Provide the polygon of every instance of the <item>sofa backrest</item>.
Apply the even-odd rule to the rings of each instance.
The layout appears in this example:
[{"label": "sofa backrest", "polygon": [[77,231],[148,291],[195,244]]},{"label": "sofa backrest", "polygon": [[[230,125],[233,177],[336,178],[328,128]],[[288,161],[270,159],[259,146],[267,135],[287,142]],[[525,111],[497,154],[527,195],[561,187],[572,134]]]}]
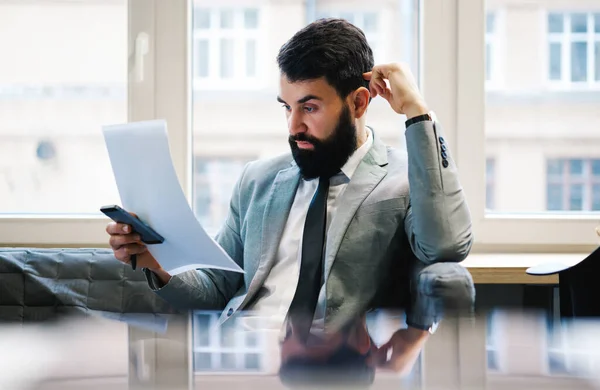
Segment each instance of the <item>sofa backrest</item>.
[{"label": "sofa backrest", "polygon": [[103,311],[114,313],[174,313],[174,309],[166,302],[150,290],[141,270],[134,271],[128,266],[117,261],[110,250],[97,248],[81,249],[0,248],[0,321],[18,321],[23,322],[47,320],[61,314],[69,314],[75,312]]}]

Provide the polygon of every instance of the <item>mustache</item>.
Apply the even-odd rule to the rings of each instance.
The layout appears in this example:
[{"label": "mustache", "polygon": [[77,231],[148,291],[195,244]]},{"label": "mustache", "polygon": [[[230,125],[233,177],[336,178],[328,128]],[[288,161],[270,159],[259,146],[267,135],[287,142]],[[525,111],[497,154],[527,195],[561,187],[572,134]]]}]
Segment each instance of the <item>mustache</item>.
[{"label": "mustache", "polygon": [[309,142],[314,145],[319,144],[320,144],[320,140],[312,136],[308,135],[305,133],[297,133],[299,134],[289,136],[289,140],[292,142],[299,141],[305,142]]}]

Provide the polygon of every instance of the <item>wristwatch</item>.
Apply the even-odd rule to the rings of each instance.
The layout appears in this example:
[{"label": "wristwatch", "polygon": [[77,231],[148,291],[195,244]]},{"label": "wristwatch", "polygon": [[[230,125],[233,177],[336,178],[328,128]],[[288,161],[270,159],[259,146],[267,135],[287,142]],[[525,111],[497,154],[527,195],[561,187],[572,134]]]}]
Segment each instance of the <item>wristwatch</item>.
[{"label": "wristwatch", "polygon": [[434,112],[433,111],[429,111],[428,113],[416,116],[407,120],[405,123],[405,127],[407,128],[411,125],[419,122],[426,121],[430,121],[435,122],[436,120],[436,116]]}]

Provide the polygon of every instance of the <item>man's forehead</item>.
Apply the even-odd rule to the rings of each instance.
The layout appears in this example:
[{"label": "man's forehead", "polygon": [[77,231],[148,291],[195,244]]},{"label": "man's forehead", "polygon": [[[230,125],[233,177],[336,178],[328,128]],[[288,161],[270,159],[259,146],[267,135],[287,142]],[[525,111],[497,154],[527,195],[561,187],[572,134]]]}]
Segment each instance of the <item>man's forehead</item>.
[{"label": "man's forehead", "polygon": [[328,83],[324,77],[313,79],[297,81],[292,82],[284,75],[282,75],[280,81],[280,87],[279,96],[286,101],[290,100],[290,102],[298,100],[305,96],[310,95],[321,97],[321,100],[329,100],[337,95],[335,89]]}]

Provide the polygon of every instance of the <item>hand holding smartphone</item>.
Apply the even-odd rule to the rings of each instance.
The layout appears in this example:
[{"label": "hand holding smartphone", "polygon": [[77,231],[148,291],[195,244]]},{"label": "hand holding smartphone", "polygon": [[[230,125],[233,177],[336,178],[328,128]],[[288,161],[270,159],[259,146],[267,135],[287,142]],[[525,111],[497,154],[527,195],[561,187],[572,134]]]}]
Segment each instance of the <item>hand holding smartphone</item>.
[{"label": "hand holding smartphone", "polygon": [[[100,211],[113,220],[113,221],[131,226],[132,232],[138,234],[142,242],[146,244],[158,244],[164,242],[164,238],[148,225],[141,220],[117,205],[108,205],[100,208]],[[137,261],[136,255],[131,255],[131,265],[133,270],[135,270]]]}]

